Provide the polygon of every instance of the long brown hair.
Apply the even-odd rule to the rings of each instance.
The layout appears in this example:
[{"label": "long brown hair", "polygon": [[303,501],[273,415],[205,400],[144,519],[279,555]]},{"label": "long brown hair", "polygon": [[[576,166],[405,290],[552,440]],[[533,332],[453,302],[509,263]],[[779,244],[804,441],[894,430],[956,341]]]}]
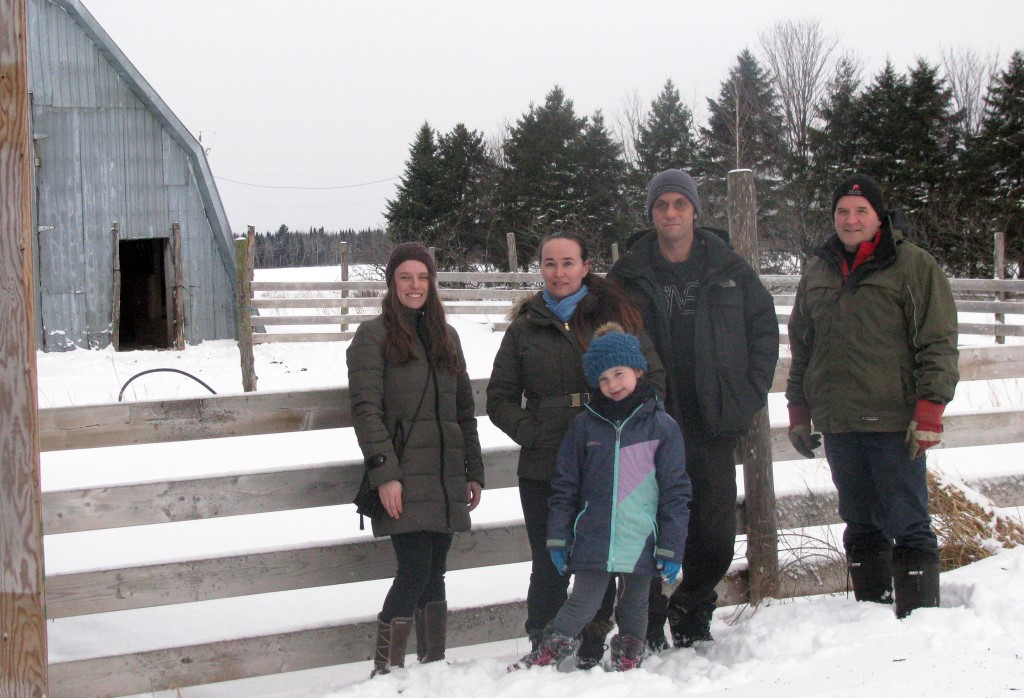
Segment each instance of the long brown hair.
[{"label": "long brown hair", "polygon": [[[588,293],[594,294],[598,302],[596,314],[588,317],[583,313],[575,313],[569,323],[575,328],[578,341],[585,349],[589,344],[590,340],[597,327],[608,322],[615,322],[621,325],[626,332],[636,335],[643,330],[642,314],[637,306],[617,282],[607,280],[593,273],[592,269],[582,278],[582,283],[588,287]],[[589,250],[585,239],[575,232],[556,232],[543,238],[540,245],[540,255],[543,260],[543,246],[551,240],[563,239],[575,242],[579,248],[582,262],[589,262]]]},{"label": "long brown hair", "polygon": [[[436,278],[431,274],[427,297],[422,310],[423,316],[421,321],[425,336],[425,345],[428,361],[433,367],[446,369],[455,375],[466,370],[465,362],[461,360],[454,343],[448,334],[445,312],[436,288]],[[417,331],[405,306],[399,301],[392,278],[388,283],[388,289],[382,300],[382,316],[386,332],[383,347],[384,358],[392,364],[403,365],[416,358],[415,347]]]}]

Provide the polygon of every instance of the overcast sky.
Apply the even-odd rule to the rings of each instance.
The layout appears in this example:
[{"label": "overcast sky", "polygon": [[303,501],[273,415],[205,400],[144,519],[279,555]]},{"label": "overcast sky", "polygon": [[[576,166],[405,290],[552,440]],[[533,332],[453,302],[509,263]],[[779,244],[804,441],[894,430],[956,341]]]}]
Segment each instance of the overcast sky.
[{"label": "overcast sky", "polygon": [[781,19],[819,19],[824,30],[838,35],[840,49],[858,54],[872,78],[888,57],[902,72],[920,55],[937,64],[943,49],[966,48],[999,57],[1001,67],[1013,50],[1024,49],[1024,3],[1019,0],[861,0],[852,2],[711,0],[562,2],[558,0],[471,1],[216,0],[83,0],[85,5],[157,92],[205,147],[233,230],[321,227],[332,230],[381,226],[387,198],[392,198],[413,138],[423,121],[444,132],[460,121],[492,138],[559,84],[582,115],[601,108],[610,125],[622,112],[624,103],[635,93],[648,105],[669,77],[702,119],[706,97],[715,95],[741,50],[757,48],[758,34]]}]

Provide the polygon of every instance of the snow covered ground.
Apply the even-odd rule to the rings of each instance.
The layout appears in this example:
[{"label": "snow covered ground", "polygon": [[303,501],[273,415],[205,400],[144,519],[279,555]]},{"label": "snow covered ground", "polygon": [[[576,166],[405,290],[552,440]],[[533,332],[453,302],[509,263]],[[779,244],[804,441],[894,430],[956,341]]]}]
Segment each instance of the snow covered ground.
[{"label": "snow covered ground", "polygon": [[[368,682],[369,662],[147,695],[199,697],[244,696],[494,696],[538,698],[572,693],[601,698],[651,691],[655,693],[775,697],[888,695],[913,696],[1011,696],[1024,689],[1024,551],[1016,549],[942,576],[942,609],[921,610],[899,623],[889,609],[838,596],[774,602],[755,611],[722,609],[713,624],[716,643],[693,650],[674,650],[648,660],[640,670],[623,675],[539,670],[506,675],[504,667],[528,648],[524,639],[448,651],[449,664],[419,666]],[[49,621],[50,661],[60,661],[299,628],[340,620],[372,617],[380,608],[388,580]],[[307,510],[45,537],[47,573],[80,571],[124,564],[164,561],[363,537],[350,505]],[[42,484],[49,490],[267,468],[359,456],[350,429],[225,440],[43,453]],[[217,340],[175,352],[78,351],[38,355],[40,407],[116,401],[121,386],[136,373],[153,367],[175,367],[195,375],[222,394],[242,391],[238,352],[233,342]],[[258,345],[255,350],[260,391],[345,385],[344,343]],[[448,594],[452,606],[463,607],[524,597],[528,576],[527,564],[449,573]],[[1024,444],[939,450],[929,455],[930,464],[962,478],[1022,472]],[[1024,409],[1024,379],[961,384],[949,413],[965,412],[990,407]],[[489,328],[498,317],[454,316],[474,378],[487,376],[501,336]],[[135,380],[124,394],[127,401],[208,395],[200,385],[177,374],[151,374]],[[830,487],[823,460],[775,464],[778,490]],[[486,491],[474,522],[505,521],[521,517],[515,489]],[[257,271],[257,279],[325,280],[338,277],[335,268]],[[485,446],[511,445],[484,417],[479,423]],[[783,396],[769,398],[772,424],[786,421]],[[964,337],[963,343],[984,344],[985,339]]]}]

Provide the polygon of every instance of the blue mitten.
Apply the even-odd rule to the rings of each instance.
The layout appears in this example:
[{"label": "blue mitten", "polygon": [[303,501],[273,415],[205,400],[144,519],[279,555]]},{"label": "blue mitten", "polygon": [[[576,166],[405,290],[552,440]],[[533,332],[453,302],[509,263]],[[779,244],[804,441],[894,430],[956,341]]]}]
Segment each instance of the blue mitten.
[{"label": "blue mitten", "polygon": [[666,579],[669,584],[673,584],[676,580],[681,570],[681,563],[677,561],[662,559],[664,558],[657,558],[658,566],[662,571],[662,576]]},{"label": "blue mitten", "polygon": [[549,552],[552,562],[560,575],[564,575],[567,568],[567,557],[565,549],[550,549]]}]

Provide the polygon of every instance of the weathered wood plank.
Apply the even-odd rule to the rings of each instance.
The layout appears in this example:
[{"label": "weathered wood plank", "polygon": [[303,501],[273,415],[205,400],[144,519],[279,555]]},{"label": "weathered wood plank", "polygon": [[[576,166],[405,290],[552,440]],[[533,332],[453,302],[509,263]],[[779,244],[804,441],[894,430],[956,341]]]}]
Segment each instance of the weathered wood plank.
[{"label": "weathered wood plank", "polygon": [[[362,475],[362,460],[351,460],[311,465],[304,468],[223,476],[45,492],[43,496],[43,528],[47,535],[81,531],[175,522],[345,504],[350,502],[358,488]],[[487,490],[493,490],[517,486],[518,449],[484,448]]]},{"label": "weathered wood plank", "polygon": [[[347,543],[170,563],[46,576],[48,617],[57,618],[109,611],[165,605],[387,578],[393,577],[395,564],[391,544],[387,539],[370,539]],[[448,570],[454,570],[521,562],[531,559],[524,525],[477,526],[472,532],[457,535],[448,557]]]},{"label": "weathered wood plank", "polygon": [[[348,341],[354,336],[354,332],[324,332],[320,333],[286,333],[270,334],[266,333],[254,335],[254,345],[267,344],[292,343],[305,342],[337,342]],[[346,322],[352,322],[351,318]]]},{"label": "weathered wood plank", "polygon": [[[347,388],[327,388],[300,391],[272,391],[230,396],[214,396],[174,400],[49,408],[38,411],[42,450],[46,451],[285,432],[351,426]],[[1024,346],[1002,346],[982,348],[965,348],[961,353],[961,380],[978,380],[1024,376]],[[477,415],[485,415],[487,379],[475,379],[473,383]],[[779,360],[772,386],[773,393],[784,390],[790,359],[784,357]]]},{"label": "weathered wood plank", "polygon": [[[50,670],[54,696],[74,696],[78,698],[97,698],[172,689],[370,660],[374,626],[372,621],[307,629],[284,633],[53,664]],[[526,612],[524,600],[478,607],[451,610],[448,623],[448,647],[462,647],[523,637]],[[842,592],[847,591],[845,567],[842,561],[824,559],[815,564],[797,562],[783,565],[780,570],[778,587],[780,598]],[[728,575],[718,586],[718,606],[729,606],[745,603],[747,598],[747,575],[744,569]]]}]

